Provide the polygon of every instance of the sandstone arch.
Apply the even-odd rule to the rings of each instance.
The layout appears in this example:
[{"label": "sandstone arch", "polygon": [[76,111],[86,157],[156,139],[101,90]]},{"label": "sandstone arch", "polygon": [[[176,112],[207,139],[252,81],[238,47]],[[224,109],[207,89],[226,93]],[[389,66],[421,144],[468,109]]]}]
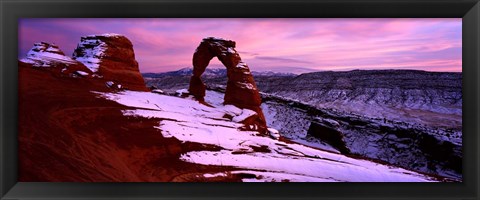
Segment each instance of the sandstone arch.
[{"label": "sandstone arch", "polygon": [[246,63],[242,62],[241,57],[235,49],[236,42],[219,38],[209,37],[203,39],[193,55],[193,74],[190,81],[189,91],[195,98],[201,102],[204,102],[204,99],[206,87],[201,79],[201,76],[212,58],[217,57],[227,69],[227,86],[224,98],[224,104],[230,104],[243,109],[249,109],[255,111],[258,115],[251,117],[244,121],[245,126],[247,130],[257,130],[262,133],[266,133],[266,120],[260,107],[261,103],[261,98],[253,77]]}]

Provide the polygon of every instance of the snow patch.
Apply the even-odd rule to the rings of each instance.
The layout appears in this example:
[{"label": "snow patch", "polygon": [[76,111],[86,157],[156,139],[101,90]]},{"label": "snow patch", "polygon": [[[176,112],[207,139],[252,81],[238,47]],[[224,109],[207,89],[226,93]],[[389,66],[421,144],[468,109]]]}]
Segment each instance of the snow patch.
[{"label": "snow patch", "polygon": [[[211,105],[216,107],[220,107],[223,106],[224,98],[224,94],[219,92],[208,90],[206,90],[206,96],[204,97],[206,102]],[[227,105],[224,106],[227,107]]]},{"label": "snow patch", "polygon": [[[81,41],[78,45],[76,50],[73,55],[74,59],[82,63],[93,72],[97,72],[101,61],[100,59],[105,55],[106,47],[107,49],[107,44],[99,39],[93,38],[96,36],[88,36],[86,37],[82,37]],[[79,50],[82,52],[77,52],[77,50]]]},{"label": "snow patch", "polygon": [[37,47],[33,47],[27,54],[27,58],[21,59],[20,61],[31,64],[35,67],[51,67],[53,62],[57,62],[67,64],[74,64],[76,63],[72,58],[62,55],[55,53],[47,52],[42,50],[40,51],[34,48],[36,48]]},{"label": "snow patch", "polygon": [[232,118],[232,121],[237,122],[241,122],[248,118],[252,116],[257,115],[257,113],[255,111],[247,109],[242,109],[242,113],[239,115]]},{"label": "snow patch", "polygon": [[268,172],[256,171],[248,170],[244,170],[242,171],[233,171],[230,173],[235,174],[252,174],[256,176],[255,178],[243,178],[242,181],[245,182],[334,182],[334,180],[330,179],[314,177],[306,176],[302,175],[288,174],[276,172]]},{"label": "snow patch", "polygon": [[[86,72],[80,71],[76,71],[76,73],[82,76],[87,76],[90,75]],[[63,72],[63,69],[62,70]]]},{"label": "snow patch", "polygon": [[273,128],[267,128],[268,131],[270,136],[275,139],[279,139],[280,138],[280,134],[279,131]]},{"label": "snow patch", "polygon": [[115,33],[103,33],[105,34],[100,34],[100,36],[109,37],[119,37],[123,36],[123,35]]},{"label": "snow patch", "polygon": [[206,178],[209,178],[222,177],[226,177],[228,175],[225,173],[221,173],[209,174],[207,173],[202,175]]},{"label": "snow patch", "polygon": [[235,66],[238,68],[245,69],[249,69],[246,63],[245,63],[241,61]]},{"label": "snow patch", "polygon": [[252,90],[257,90],[255,86],[253,84],[249,83],[236,82],[236,83],[240,88]]},{"label": "snow patch", "polygon": [[[270,172],[274,172],[284,179],[293,175],[297,175],[338,182],[426,182],[431,181],[422,175],[402,169],[397,169],[382,165],[370,162],[358,163],[349,163],[349,159],[345,158],[342,162],[310,158],[306,158],[302,156],[292,155],[283,155],[279,153],[272,154],[264,153],[232,154],[231,151],[223,150],[219,152],[204,151],[190,152],[182,155],[181,159],[185,161],[195,163],[207,165],[212,165],[231,166],[259,170],[267,170]],[[300,181],[310,181],[304,179]]]},{"label": "snow patch", "polygon": [[162,90],[160,89],[155,89],[151,91],[154,93],[162,94],[166,93]]},{"label": "snow patch", "polygon": [[113,87],[114,84],[116,84],[112,81],[108,81],[104,84],[109,88]]},{"label": "snow patch", "polygon": [[232,116],[236,116],[242,114],[243,110],[233,105],[228,104],[223,107],[223,109],[226,113],[227,114],[231,115]]},{"label": "snow patch", "polygon": [[176,90],[176,92],[177,96],[181,96],[185,94],[189,94],[189,93],[188,89],[179,89],[181,90]]},{"label": "snow patch", "polygon": [[237,52],[233,49],[235,48],[229,47],[227,48],[227,52],[231,54],[235,54]]}]

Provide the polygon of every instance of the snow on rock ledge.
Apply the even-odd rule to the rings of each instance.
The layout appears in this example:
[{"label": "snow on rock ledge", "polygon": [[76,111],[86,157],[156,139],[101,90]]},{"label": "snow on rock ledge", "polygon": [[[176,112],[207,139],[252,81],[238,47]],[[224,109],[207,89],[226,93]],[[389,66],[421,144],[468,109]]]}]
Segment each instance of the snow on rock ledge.
[{"label": "snow on rock ledge", "polygon": [[31,50],[27,53],[27,57],[23,59],[21,59],[22,62],[29,63],[36,67],[51,67],[54,62],[62,63],[67,64],[74,64],[77,62],[76,61],[67,56],[61,51],[57,45],[48,43],[46,42],[38,42],[40,43],[35,43]]},{"label": "snow on rock ledge", "polygon": [[73,56],[76,60],[81,62],[94,72],[98,72],[98,71],[100,60],[104,55],[104,53],[106,49],[107,44],[93,37],[90,39],[86,38],[82,38],[81,42],[78,44],[77,48],[74,53]]},{"label": "snow on rock ledge", "polygon": [[54,71],[63,74],[79,74],[83,76],[89,76],[93,72],[81,63],[65,55],[64,53],[57,45],[45,42],[38,42],[40,43],[35,43],[31,50],[28,52],[26,57],[19,60],[25,63],[30,64],[34,67],[54,68]]},{"label": "snow on rock ledge", "polygon": [[92,35],[81,37],[81,40],[74,51],[73,56],[74,59],[81,62],[94,72],[104,77],[105,79],[120,83],[126,88],[133,90],[147,91],[143,78],[139,72],[138,63],[135,59],[135,53],[134,55],[133,45],[129,39],[122,35],[111,33],[106,34]]},{"label": "snow on rock ledge", "polygon": [[130,116],[150,118],[156,118],[160,120],[157,127],[164,137],[173,137],[181,141],[213,145],[220,147],[221,151],[210,151],[204,150],[188,152],[181,155],[179,159],[188,162],[206,165],[231,166],[246,170],[230,172],[234,174],[245,173],[256,176],[242,181],[310,181],[321,182],[325,181],[344,182],[428,182],[436,180],[428,176],[396,167],[384,165],[365,160],[351,158],[343,155],[324,151],[297,144],[290,144],[265,136],[259,136],[257,131],[240,131],[243,124],[234,122],[224,117],[227,112],[239,114],[239,110],[232,107],[209,107],[192,100],[146,92],[123,91],[116,93],[102,93],[96,92],[100,97],[115,101],[131,108],[122,111],[125,116]]}]

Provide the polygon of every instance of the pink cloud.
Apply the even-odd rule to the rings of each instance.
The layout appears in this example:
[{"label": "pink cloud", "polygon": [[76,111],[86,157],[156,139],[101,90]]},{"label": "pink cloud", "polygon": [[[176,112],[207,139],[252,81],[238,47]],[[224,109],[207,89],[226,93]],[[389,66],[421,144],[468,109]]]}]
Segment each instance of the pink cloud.
[{"label": "pink cloud", "polygon": [[[291,69],[334,70],[392,68],[407,68],[432,71],[461,71],[461,18],[457,19],[39,19],[22,19],[19,28],[19,50],[24,54],[28,46],[37,41],[50,40],[60,45],[64,51],[72,51],[81,36],[95,33],[114,32],[126,35],[134,45],[136,56],[142,72],[155,72],[168,71],[191,66],[192,54],[202,38],[209,36],[223,37],[237,41],[237,49],[243,58],[253,70],[280,70]],[[220,64],[216,61],[211,61],[215,66]]]}]

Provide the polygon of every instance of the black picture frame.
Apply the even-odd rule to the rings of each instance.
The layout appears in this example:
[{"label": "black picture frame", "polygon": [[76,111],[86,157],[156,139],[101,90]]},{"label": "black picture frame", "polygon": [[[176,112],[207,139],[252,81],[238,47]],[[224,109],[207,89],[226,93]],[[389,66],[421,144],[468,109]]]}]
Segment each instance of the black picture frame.
[{"label": "black picture frame", "polygon": [[[195,1],[191,0],[165,0],[161,1],[141,0],[110,1],[106,0],[36,0],[0,0],[1,23],[0,88],[0,151],[0,191],[1,199],[218,199],[479,199],[479,135],[480,93],[480,4],[478,0],[304,0],[297,1],[263,0],[224,1],[210,0]],[[152,17],[159,18],[272,18],[319,18],[330,17],[353,18],[388,18],[392,17],[411,18],[463,18],[462,30],[463,88],[463,140],[464,150],[463,171],[464,177],[462,183],[245,183],[55,183],[17,182],[17,96],[18,22],[19,18],[92,18],[100,18],[148,18]]]}]

